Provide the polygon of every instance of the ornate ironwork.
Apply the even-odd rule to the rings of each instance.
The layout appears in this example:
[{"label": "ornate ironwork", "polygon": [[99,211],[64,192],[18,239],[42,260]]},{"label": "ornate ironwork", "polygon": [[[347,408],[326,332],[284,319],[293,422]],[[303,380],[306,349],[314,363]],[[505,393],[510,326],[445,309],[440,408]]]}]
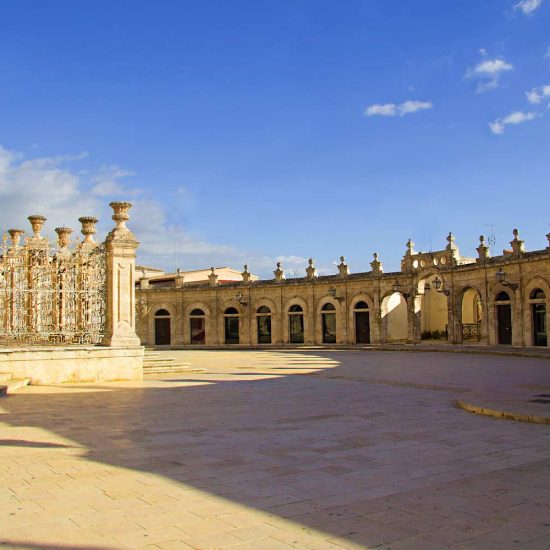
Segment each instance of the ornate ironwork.
[{"label": "ornate ironwork", "polygon": [[29,217],[33,230],[33,236],[25,238],[24,243],[20,245],[22,230],[9,230],[10,244],[6,233],[3,237],[0,264],[0,341],[4,344],[94,344],[101,342],[105,332],[106,318],[106,286],[107,277],[105,245],[93,242],[95,218],[81,219],[84,242],[70,244],[71,229],[64,227],[56,228],[58,239],[55,246],[39,233],[46,219],[38,215]]},{"label": "ornate ironwork", "polygon": [[463,339],[466,340],[470,339],[479,341],[481,338],[481,323],[472,323],[470,324],[462,324],[462,329]]}]

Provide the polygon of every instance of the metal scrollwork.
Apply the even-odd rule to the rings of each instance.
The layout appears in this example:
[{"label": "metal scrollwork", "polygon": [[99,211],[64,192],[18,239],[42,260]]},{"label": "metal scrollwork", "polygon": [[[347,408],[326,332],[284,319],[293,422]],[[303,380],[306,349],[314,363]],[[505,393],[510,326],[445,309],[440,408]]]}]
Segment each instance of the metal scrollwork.
[{"label": "metal scrollwork", "polygon": [[2,242],[2,255],[0,259],[0,342],[10,344],[95,344],[101,341],[105,332],[106,310],[106,258],[105,245],[91,241],[78,243],[71,249],[68,237],[70,228],[57,228],[59,239],[56,245],[51,245],[47,238],[41,236],[33,224],[34,236],[26,238],[24,244],[19,244],[22,230],[10,230],[11,245],[6,234]]}]

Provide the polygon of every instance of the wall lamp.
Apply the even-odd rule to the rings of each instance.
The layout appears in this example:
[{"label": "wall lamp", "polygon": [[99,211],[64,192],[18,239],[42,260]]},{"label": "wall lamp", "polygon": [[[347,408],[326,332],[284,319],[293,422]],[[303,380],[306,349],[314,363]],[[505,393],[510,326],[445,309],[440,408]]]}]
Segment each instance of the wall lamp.
[{"label": "wall lamp", "polygon": [[328,290],[328,294],[333,298],[337,300],[341,304],[344,299],[344,297],[335,295],[337,294],[337,290],[336,288],[331,286]]},{"label": "wall lamp", "polygon": [[501,266],[498,271],[496,273],[496,278],[499,283],[504,286],[510,288],[514,291],[516,291],[518,287],[518,284],[512,283],[506,281],[506,274],[504,270],[503,270]]},{"label": "wall lamp", "polygon": [[438,293],[441,293],[445,295],[445,296],[449,296],[450,295],[450,291],[446,289],[442,289],[442,280],[438,277],[436,276],[433,280],[432,282],[435,289]]},{"label": "wall lamp", "polygon": [[247,304],[247,303],[244,299],[243,294],[239,291],[238,291],[235,297],[238,302],[243,306],[246,306]]}]

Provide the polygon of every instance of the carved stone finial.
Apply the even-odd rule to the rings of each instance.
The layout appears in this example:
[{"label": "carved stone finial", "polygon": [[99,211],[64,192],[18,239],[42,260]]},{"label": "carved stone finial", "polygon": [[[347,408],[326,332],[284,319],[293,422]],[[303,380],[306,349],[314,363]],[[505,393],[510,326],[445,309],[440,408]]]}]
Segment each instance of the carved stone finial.
[{"label": "carved stone finial", "polygon": [[513,254],[517,256],[524,253],[525,252],[525,248],[524,241],[520,239],[519,238],[519,232],[517,228],[513,230],[514,239],[513,237],[513,239],[510,243],[512,247]]},{"label": "carved stone finial", "polygon": [[382,264],[379,260],[378,258],[378,254],[375,252],[373,255],[374,259],[373,260],[370,264],[374,275],[379,275],[383,273],[383,268]]},{"label": "carved stone finial", "polygon": [[249,271],[248,272],[248,267],[245,263],[244,268],[244,269],[241,275],[242,275],[242,277],[243,283],[247,284],[251,282],[251,275]]},{"label": "carved stone finial", "polygon": [[308,266],[306,269],[307,278],[309,279],[313,279],[318,276],[317,275],[316,269],[312,258],[311,257],[308,261]]},{"label": "carved stone finial", "polygon": [[210,286],[214,287],[217,286],[218,282],[218,276],[215,272],[215,268],[213,267],[211,267],[211,272],[209,276],[208,276],[210,284]]},{"label": "carved stone finial", "polygon": [[58,236],[57,244],[60,249],[64,249],[68,247],[69,243],[70,236],[73,232],[72,228],[66,227],[58,227],[54,229]]},{"label": "carved stone finial", "polygon": [[84,243],[94,243],[93,235],[97,233],[95,226],[98,222],[98,218],[91,216],[85,216],[77,219],[82,224],[81,232],[84,236]]},{"label": "carved stone finial", "polygon": [[283,268],[282,270],[282,266],[281,262],[277,262],[276,266],[276,270],[273,272],[275,277],[276,282],[283,282],[285,278],[285,274]]},{"label": "carved stone finial", "polygon": [[550,234],[549,232],[546,236],[548,241],[548,244],[547,249],[550,250]]},{"label": "carved stone finial", "polygon": [[8,232],[10,236],[12,244],[12,248],[13,246],[15,248],[19,246],[19,244],[21,237],[25,232],[24,230],[20,229],[9,229]]},{"label": "carved stone finial", "polygon": [[131,203],[122,201],[114,201],[108,205],[113,209],[114,213],[112,218],[116,223],[115,231],[129,231],[127,227],[126,228],[126,223],[130,218],[127,212],[128,212],[132,205]]},{"label": "carved stone finial", "polygon": [[176,273],[176,275],[174,279],[174,283],[176,288],[180,288],[184,286],[184,276],[181,270],[181,268],[177,268]]},{"label": "carved stone finial", "polygon": [[479,239],[480,243],[476,250],[477,250],[478,254],[478,262],[481,262],[490,257],[490,253],[489,248],[485,243],[485,239],[484,235],[480,235]]},{"label": "carved stone finial", "polygon": [[345,257],[341,255],[340,259],[340,263],[338,266],[339,273],[339,277],[347,277],[349,274],[349,268],[345,261]]},{"label": "carved stone finial", "polygon": [[449,232],[449,233],[446,240],[447,240],[448,244],[446,247],[447,250],[456,250],[457,248],[456,244],[455,243],[455,236],[451,233],[453,232]]},{"label": "carved stone finial", "polygon": [[34,215],[28,216],[28,219],[31,224],[32,229],[34,234],[33,237],[38,239],[42,237],[40,233],[43,226],[46,220],[44,216],[36,214]]},{"label": "carved stone finial", "polygon": [[406,256],[410,256],[414,254],[415,254],[414,247],[414,242],[409,238],[406,244],[407,248]]}]

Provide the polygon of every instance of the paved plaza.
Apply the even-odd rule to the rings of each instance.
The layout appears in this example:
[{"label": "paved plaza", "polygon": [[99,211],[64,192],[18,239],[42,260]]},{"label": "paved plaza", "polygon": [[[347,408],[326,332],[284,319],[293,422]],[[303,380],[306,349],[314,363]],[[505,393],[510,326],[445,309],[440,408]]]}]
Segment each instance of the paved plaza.
[{"label": "paved plaza", "polygon": [[168,352],[206,372],[155,377],[143,381],[25,388],[0,401],[0,541],[8,548],[165,549],[333,549],[348,548],[423,549],[546,549],[550,547],[550,426],[478,416],[453,407],[454,400],[471,398],[498,403],[499,398],[549,416],[550,404],[533,402],[537,395],[550,394],[550,363],[548,359],[476,354],[304,350],[300,351],[192,351]]}]

